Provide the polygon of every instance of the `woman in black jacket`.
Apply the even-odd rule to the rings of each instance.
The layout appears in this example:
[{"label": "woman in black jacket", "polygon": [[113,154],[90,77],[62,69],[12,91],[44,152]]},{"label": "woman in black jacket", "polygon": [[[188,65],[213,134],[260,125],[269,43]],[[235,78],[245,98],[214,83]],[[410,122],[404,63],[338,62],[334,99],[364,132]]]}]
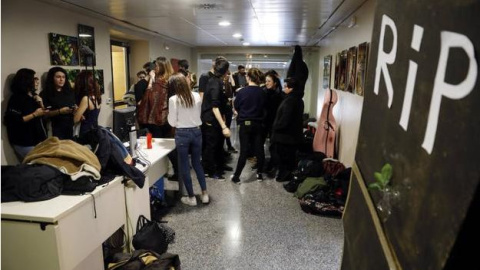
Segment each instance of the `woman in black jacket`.
[{"label": "woman in black jacket", "polygon": [[42,100],[35,92],[35,71],[25,68],[21,68],[15,75],[12,81],[11,87],[12,95],[9,100],[5,114],[5,123],[9,140],[10,143],[21,161],[38,143],[48,138],[43,123],[42,116],[49,111],[43,108]]},{"label": "woman in black jacket", "polygon": [[67,78],[66,70],[60,67],[54,67],[49,70],[46,80],[46,88],[41,93],[45,107],[50,109],[46,116],[51,119],[52,135],[57,137],[60,139],[73,139],[74,113],[77,107],[74,92]]},{"label": "woman in black jacket", "polygon": [[302,118],[304,109],[304,104],[302,99],[303,91],[298,89],[298,81],[293,78],[288,78],[285,80],[284,91],[286,96],[278,108],[272,130],[272,134],[271,141],[276,144],[275,150],[277,159],[279,163],[279,172],[276,180],[280,182],[290,181],[292,177],[292,173],[296,167],[296,153],[300,144],[303,139],[303,122]]}]

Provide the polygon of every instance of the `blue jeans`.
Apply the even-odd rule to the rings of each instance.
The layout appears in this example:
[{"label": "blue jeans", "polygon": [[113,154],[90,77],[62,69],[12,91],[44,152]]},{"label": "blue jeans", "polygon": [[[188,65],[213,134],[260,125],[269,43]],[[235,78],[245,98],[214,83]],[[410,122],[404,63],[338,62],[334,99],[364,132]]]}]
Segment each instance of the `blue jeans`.
[{"label": "blue jeans", "polygon": [[202,133],[199,127],[193,128],[180,128],[176,129],[175,138],[176,147],[178,155],[178,162],[179,176],[183,181],[188,193],[190,197],[194,196],[192,181],[190,173],[190,166],[188,157],[191,152],[191,163],[196,175],[202,191],[206,191],[206,184],[204,170],[201,163],[202,141]]}]

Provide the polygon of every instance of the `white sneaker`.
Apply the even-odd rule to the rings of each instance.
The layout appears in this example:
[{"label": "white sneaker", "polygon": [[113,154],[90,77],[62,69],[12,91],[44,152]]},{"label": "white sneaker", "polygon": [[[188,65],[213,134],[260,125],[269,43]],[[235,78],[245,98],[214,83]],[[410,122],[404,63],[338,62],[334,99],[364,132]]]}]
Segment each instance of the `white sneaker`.
[{"label": "white sneaker", "polygon": [[181,202],[187,205],[194,206],[198,205],[197,204],[197,202],[196,197],[191,197],[185,196],[181,198]]},{"label": "white sneaker", "polygon": [[201,200],[203,204],[208,204],[209,202],[209,195],[207,194],[202,194],[201,196]]}]

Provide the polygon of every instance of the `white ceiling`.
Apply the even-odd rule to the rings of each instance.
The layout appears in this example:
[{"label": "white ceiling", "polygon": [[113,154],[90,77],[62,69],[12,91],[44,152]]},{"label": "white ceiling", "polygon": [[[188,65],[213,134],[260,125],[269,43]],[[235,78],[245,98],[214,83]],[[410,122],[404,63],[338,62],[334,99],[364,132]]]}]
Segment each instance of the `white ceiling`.
[{"label": "white ceiling", "polygon": [[[340,25],[348,23],[351,14],[368,0],[50,0],[50,2],[61,2],[63,6],[101,18],[112,23],[176,41],[182,44],[193,47],[206,46],[242,46],[242,42],[249,42],[251,46],[288,46],[297,45],[306,46],[317,46],[319,41]],[[219,21],[229,20],[231,26],[219,26]],[[233,33],[242,33],[242,38],[233,38]]]}]

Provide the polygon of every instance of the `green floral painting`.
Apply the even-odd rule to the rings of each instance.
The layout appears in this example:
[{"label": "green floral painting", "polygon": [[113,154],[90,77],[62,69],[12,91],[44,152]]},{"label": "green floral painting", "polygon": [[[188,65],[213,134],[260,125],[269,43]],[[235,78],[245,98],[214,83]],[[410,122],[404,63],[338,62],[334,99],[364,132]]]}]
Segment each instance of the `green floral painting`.
[{"label": "green floral painting", "polygon": [[76,37],[69,36],[53,33],[49,33],[49,43],[50,57],[51,65],[70,66],[79,66],[78,51],[78,38]]}]

